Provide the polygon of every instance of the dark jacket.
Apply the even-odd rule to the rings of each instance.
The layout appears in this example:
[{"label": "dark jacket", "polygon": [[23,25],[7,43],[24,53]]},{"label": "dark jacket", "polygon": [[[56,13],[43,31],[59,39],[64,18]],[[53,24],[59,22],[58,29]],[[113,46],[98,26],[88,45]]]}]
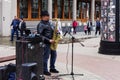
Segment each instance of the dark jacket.
[{"label": "dark jacket", "polygon": [[23,31],[27,30],[26,29],[26,24],[23,20],[23,22],[21,22],[21,26],[19,26],[19,29]]},{"label": "dark jacket", "polygon": [[51,22],[40,21],[40,22],[37,27],[37,31],[39,35],[40,34],[42,37],[43,35],[44,41],[46,44],[50,44],[49,40],[52,39],[53,35],[53,30],[54,32],[53,26],[49,23]]},{"label": "dark jacket", "polygon": [[11,25],[12,27],[13,25],[13,29],[18,29],[18,28],[20,21],[17,19],[13,19]]}]

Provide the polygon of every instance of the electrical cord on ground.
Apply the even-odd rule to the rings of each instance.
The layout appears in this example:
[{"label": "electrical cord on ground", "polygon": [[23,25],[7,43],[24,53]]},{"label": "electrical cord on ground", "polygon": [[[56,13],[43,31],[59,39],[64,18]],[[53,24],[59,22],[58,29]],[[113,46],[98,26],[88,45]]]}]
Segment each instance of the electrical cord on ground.
[{"label": "electrical cord on ground", "polygon": [[[69,73],[68,64],[68,57],[69,51],[70,45],[69,47],[69,43],[68,41],[68,45],[66,58],[66,67],[67,73]],[[69,38],[70,38],[70,37],[69,36]]]}]

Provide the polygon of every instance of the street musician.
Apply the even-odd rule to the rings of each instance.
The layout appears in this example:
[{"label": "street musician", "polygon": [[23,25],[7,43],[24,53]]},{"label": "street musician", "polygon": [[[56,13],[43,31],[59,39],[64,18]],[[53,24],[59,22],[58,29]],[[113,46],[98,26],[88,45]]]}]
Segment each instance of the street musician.
[{"label": "street musician", "polygon": [[[52,37],[55,37],[55,28],[51,23],[49,20],[49,13],[46,11],[42,11],[41,14],[41,20],[37,27],[37,30],[38,34],[42,35],[44,38],[45,47],[44,50],[44,57],[43,55],[44,59],[43,57],[44,61],[43,64],[44,62],[44,75],[50,76],[52,72],[53,73],[59,73],[59,71],[55,69],[55,64],[57,56],[56,47],[55,49],[53,48],[52,50],[51,45],[54,45],[55,43],[58,44],[58,40],[56,43],[55,40],[56,42],[55,38]],[[50,55],[50,72],[48,69],[48,61]]]}]

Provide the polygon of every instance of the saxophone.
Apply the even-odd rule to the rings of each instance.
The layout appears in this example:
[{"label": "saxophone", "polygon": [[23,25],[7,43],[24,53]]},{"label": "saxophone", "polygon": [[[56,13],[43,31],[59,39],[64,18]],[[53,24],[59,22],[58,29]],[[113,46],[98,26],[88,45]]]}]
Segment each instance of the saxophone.
[{"label": "saxophone", "polygon": [[58,30],[58,19],[54,19],[56,20],[56,23],[53,34],[53,38],[51,38],[55,41],[52,45],[51,43],[50,49],[51,47],[51,50],[56,50],[60,39],[60,34]]}]

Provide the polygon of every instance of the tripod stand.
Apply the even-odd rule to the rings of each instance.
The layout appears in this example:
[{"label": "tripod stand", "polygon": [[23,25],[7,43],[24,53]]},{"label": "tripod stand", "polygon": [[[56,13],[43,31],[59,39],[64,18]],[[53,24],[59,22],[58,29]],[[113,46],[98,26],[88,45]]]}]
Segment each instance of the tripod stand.
[{"label": "tripod stand", "polygon": [[74,51],[74,43],[75,37],[69,32],[70,33],[66,32],[71,36],[72,44],[72,50],[71,63],[71,73],[69,74],[62,74],[58,76],[67,76],[71,75],[73,78],[73,80],[74,80],[74,75],[81,76],[83,76],[83,74],[75,74],[74,71],[73,66],[74,54],[73,55]]}]

